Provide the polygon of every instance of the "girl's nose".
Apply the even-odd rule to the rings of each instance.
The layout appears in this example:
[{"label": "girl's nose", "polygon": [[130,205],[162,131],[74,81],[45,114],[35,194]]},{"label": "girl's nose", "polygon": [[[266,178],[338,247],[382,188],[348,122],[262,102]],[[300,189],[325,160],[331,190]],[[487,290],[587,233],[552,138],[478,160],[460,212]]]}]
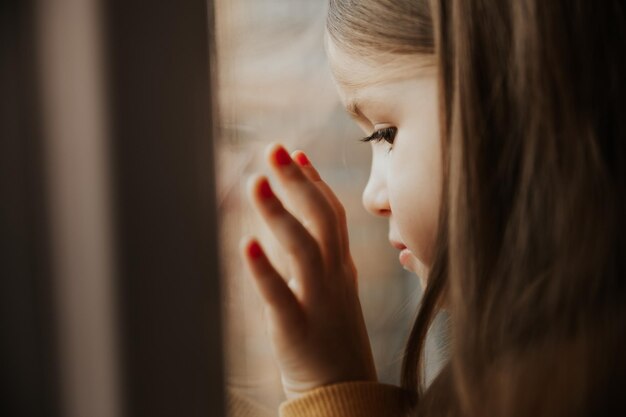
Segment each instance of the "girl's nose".
[{"label": "girl's nose", "polygon": [[379,216],[387,217],[391,215],[391,211],[388,198],[386,183],[382,175],[378,175],[373,168],[367,184],[363,192],[362,199],[363,204],[367,211],[374,215]]}]

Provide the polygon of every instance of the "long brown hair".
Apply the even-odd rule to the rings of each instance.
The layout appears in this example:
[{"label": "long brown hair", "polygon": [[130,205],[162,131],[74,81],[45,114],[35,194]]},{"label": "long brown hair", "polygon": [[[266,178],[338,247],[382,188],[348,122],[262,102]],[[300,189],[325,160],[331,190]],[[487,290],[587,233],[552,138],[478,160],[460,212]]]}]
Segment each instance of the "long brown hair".
[{"label": "long brown hair", "polygon": [[622,397],[626,381],[626,282],[625,208],[626,185],[626,63],[626,13],[623,2],[579,0],[518,0],[500,3],[484,0],[439,0],[435,6],[443,89],[449,92],[446,105],[451,111],[449,135],[449,224],[450,260],[448,301],[453,321],[454,353],[452,359],[454,394],[463,415],[603,415],[626,407]]}]

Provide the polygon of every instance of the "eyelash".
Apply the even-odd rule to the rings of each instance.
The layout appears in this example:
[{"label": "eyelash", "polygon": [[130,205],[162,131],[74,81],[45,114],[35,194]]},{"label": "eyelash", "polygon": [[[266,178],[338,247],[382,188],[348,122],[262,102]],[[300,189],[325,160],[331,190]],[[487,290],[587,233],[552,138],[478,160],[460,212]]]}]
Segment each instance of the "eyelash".
[{"label": "eyelash", "polygon": [[397,133],[397,127],[388,127],[384,128],[378,130],[374,132],[369,136],[360,140],[363,142],[369,142],[373,141],[376,142],[385,141],[391,145],[393,145],[394,140]]}]

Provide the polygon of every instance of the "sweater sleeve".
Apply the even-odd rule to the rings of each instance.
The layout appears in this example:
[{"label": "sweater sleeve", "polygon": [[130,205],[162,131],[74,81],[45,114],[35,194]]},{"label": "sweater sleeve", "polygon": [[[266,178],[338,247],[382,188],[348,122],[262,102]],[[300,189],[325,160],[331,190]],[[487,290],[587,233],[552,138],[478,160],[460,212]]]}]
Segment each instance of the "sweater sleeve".
[{"label": "sweater sleeve", "polygon": [[227,415],[231,417],[276,417],[276,410],[270,410],[257,402],[246,395],[241,393],[234,389],[228,388],[226,397]]},{"label": "sweater sleeve", "polygon": [[413,395],[412,393],[399,387],[375,382],[358,381],[341,383],[318,388],[298,398],[284,402],[280,407],[280,417],[396,417],[405,415]]}]

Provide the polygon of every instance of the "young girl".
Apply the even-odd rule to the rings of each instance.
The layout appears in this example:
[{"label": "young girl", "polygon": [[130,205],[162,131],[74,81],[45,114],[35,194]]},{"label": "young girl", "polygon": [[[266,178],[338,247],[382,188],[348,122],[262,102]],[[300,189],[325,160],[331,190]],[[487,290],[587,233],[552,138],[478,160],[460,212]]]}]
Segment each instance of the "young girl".
[{"label": "young girl", "polygon": [[[251,201],[283,246],[292,266],[290,277],[281,277],[267,260],[260,244],[253,237],[243,241],[243,257],[266,306],[270,331],[288,399],[281,408],[282,416],[389,416],[402,415],[525,416],[624,415],[623,389],[626,385],[626,295],[625,266],[626,116],[625,89],[626,9],[619,1],[563,0],[513,0],[499,2],[472,0],[331,0],[327,24],[327,49],[340,97],[373,146],[372,172],[362,198],[368,211],[389,220],[390,243],[400,251],[400,262],[428,279],[420,311],[408,343],[403,368],[402,388],[378,383],[357,295],[357,275],[350,255],[344,209],[303,152],[289,153],[277,143],[268,149],[268,163],[286,193],[292,211],[287,211],[264,176],[254,176],[249,185]],[[423,343],[430,320],[441,307],[451,314],[453,344],[450,362],[426,390],[419,381]]]}]

